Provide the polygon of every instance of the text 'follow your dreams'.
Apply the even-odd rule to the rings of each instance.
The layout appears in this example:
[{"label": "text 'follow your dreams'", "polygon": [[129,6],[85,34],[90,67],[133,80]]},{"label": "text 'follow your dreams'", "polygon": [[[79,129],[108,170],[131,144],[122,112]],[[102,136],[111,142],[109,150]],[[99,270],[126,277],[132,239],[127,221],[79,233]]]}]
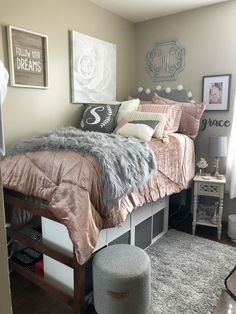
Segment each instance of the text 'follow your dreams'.
[{"label": "text 'follow your dreams'", "polygon": [[41,53],[39,50],[26,48],[15,47],[15,65],[17,70],[37,73],[41,73],[42,71]]}]

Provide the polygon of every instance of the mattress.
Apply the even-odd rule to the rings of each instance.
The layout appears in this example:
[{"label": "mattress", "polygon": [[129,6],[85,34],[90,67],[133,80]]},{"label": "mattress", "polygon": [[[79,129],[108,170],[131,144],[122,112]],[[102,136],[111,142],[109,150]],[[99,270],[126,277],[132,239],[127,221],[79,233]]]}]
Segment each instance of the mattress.
[{"label": "mattress", "polygon": [[128,213],[143,205],[180,191],[189,187],[193,178],[195,169],[195,157],[193,140],[184,135],[175,133],[170,135],[168,144],[163,144],[159,139],[153,139],[149,144],[155,155],[157,161],[158,171],[149,181],[121,199],[107,204],[102,197],[103,193],[103,186],[98,162],[92,157],[77,152],[59,151],[46,151],[27,153],[5,158],[2,163],[3,187],[29,196],[33,196],[47,201],[49,209],[59,221],[66,226],[80,264],[85,263],[93,252],[101,229],[117,226],[125,220]]}]

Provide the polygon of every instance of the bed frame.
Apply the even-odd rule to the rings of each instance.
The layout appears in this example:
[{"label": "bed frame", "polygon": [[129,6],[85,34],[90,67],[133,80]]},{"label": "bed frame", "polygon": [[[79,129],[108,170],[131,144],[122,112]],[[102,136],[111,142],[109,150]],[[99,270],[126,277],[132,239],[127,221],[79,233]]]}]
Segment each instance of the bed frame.
[{"label": "bed frame", "polygon": [[[85,265],[78,264],[74,250],[73,253],[73,257],[70,257],[66,254],[54,249],[47,245],[38,241],[31,239],[30,237],[11,227],[7,228],[7,234],[12,240],[16,240],[25,245],[30,247],[35,250],[52,258],[74,269],[74,295],[73,297],[54,286],[49,283],[42,278],[25,269],[25,268],[14,263],[10,261],[10,268],[32,282],[48,292],[53,294],[62,301],[73,307],[74,313],[79,314],[85,313],[85,292],[84,288],[85,284]],[[13,207],[22,208],[34,214],[57,222],[57,220],[53,214],[49,210],[43,206],[37,205],[32,202],[24,200],[15,196],[8,195],[7,190],[3,190],[6,192],[4,196],[4,201],[6,205]]]},{"label": "bed frame", "polygon": [[[7,228],[7,235],[13,240],[15,240],[43,254],[44,258],[45,276],[42,278],[27,270],[23,267],[10,261],[10,269],[16,272],[48,292],[53,294],[62,301],[72,307],[75,314],[81,314],[86,313],[85,293],[86,281],[86,267],[90,264],[95,252],[108,245],[117,243],[123,243],[118,240],[128,231],[130,232],[130,244],[136,244],[137,240],[135,236],[136,232],[139,228],[143,229],[142,223],[146,223],[147,221],[151,221],[151,231],[150,242],[147,246],[153,243],[167,232],[168,226],[169,197],[167,197],[141,207],[131,213],[123,224],[115,228],[109,228],[101,231],[101,235],[99,238],[98,243],[90,260],[83,265],[78,264],[73,246],[71,242],[71,255],[69,249],[65,250],[65,246],[60,248],[57,241],[54,240],[59,238],[55,234],[57,227],[53,231],[54,237],[50,237],[51,224],[59,226],[58,232],[62,232],[60,228],[64,228],[65,232],[62,237],[68,237],[65,226],[59,223],[55,217],[47,207],[43,205],[38,205],[29,200],[25,200],[5,189],[4,200],[7,207],[21,208],[42,217],[43,241],[34,240],[29,237],[18,230],[11,227]],[[63,285],[66,276],[71,277],[72,285],[71,289]],[[162,217],[163,221],[162,227],[156,228],[158,218]],[[63,272],[57,267],[58,263],[64,268]],[[61,281],[55,282],[55,278],[62,277]],[[144,248],[145,244],[139,243],[137,245]],[[50,273],[54,268],[54,278]],[[70,268],[70,275],[65,271]]]}]

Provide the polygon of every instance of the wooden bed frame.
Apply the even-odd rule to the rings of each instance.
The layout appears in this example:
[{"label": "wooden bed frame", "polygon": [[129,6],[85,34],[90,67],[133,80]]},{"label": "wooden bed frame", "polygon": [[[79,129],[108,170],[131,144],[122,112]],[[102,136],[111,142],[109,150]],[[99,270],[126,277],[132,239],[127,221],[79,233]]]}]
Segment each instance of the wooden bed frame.
[{"label": "wooden bed frame", "polygon": [[[11,227],[7,228],[7,234],[12,240],[16,240],[25,245],[45,255],[50,258],[67,266],[74,270],[72,277],[73,279],[73,293],[71,294],[64,290],[63,287],[57,288],[54,282],[50,282],[46,277],[42,278],[27,270],[23,267],[12,262],[10,262],[10,268],[32,282],[48,292],[53,294],[62,301],[73,308],[75,314],[81,314],[86,313],[85,291],[86,289],[86,266],[89,264],[80,265],[77,261],[74,249],[73,250],[73,255],[69,256],[68,254],[60,252],[60,247],[59,250],[55,248],[46,241],[39,241],[31,239],[29,236]],[[152,218],[152,225],[154,222],[154,215],[163,211],[163,226],[162,231],[153,237],[150,244],[155,242],[159,238],[167,232],[168,224],[169,198],[167,197],[154,202],[141,207],[133,212],[131,216],[129,217],[131,222],[133,220],[135,226],[148,218]],[[4,189],[4,199],[5,203],[9,209],[13,207],[17,208],[21,208],[34,214],[45,218],[54,223],[60,223],[50,211],[47,206],[35,204],[33,201],[22,199],[20,194],[11,193],[11,190]],[[113,233],[117,227],[121,231],[122,230],[121,226],[104,230]],[[130,229],[132,241],[129,243],[134,244],[134,230]],[[105,245],[104,244],[96,249],[98,250]]]},{"label": "wooden bed frame", "polygon": [[[36,240],[31,239],[30,237],[16,230],[11,227],[7,228],[7,234],[12,240],[16,240],[23,244],[28,246],[35,250],[52,258],[74,269],[74,295],[73,297],[57,288],[44,280],[44,279],[34,274],[27,270],[23,267],[16,264],[10,261],[10,269],[18,273],[26,278],[43,289],[53,294],[62,301],[67,304],[74,308],[74,314],[81,314],[86,313],[85,298],[85,265],[78,264],[76,257],[75,252],[73,252],[73,257],[69,257],[69,256],[54,249]],[[36,205],[32,202],[21,199],[15,196],[9,195],[5,192],[4,198],[5,204],[15,207],[22,208],[36,215],[42,216],[48,219],[58,222],[54,215],[47,209],[43,206]]]}]

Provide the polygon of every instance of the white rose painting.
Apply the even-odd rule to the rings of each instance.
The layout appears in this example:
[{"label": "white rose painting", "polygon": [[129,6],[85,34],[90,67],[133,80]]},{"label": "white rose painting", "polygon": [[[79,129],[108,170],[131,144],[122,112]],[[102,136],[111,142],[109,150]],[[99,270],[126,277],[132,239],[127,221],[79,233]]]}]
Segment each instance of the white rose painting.
[{"label": "white rose painting", "polygon": [[72,56],[72,103],[101,103],[105,101],[114,100],[116,97],[116,45],[85,35],[75,31],[71,31],[71,36],[72,50],[71,48]]}]

